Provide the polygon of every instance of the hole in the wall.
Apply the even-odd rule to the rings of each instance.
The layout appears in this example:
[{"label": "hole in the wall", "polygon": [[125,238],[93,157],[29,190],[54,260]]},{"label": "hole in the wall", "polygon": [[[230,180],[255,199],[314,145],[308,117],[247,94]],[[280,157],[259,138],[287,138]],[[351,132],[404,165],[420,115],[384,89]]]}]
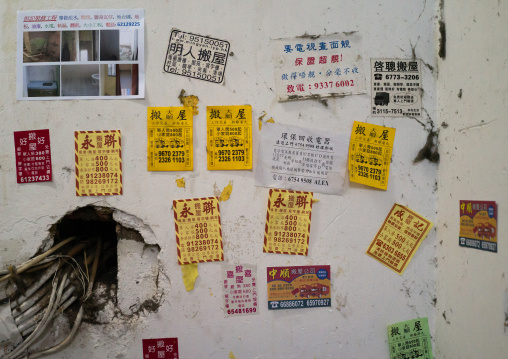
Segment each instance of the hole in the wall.
[{"label": "hole in the wall", "polygon": [[[40,331],[44,338],[53,337],[57,331],[64,335],[65,330],[54,329],[61,325],[61,319],[67,318],[70,332],[70,328],[83,322],[91,324],[112,324],[121,322],[134,324],[137,317],[158,311],[162,303],[163,291],[159,286],[159,267],[158,256],[161,248],[157,245],[145,243],[142,232],[153,242],[152,230],[138,218],[113,208],[94,206],[85,206],[66,214],[49,229],[50,235],[41,246],[38,252],[29,262],[44,256],[43,261],[37,263],[20,273],[16,273],[24,264],[10,269],[11,276],[8,294],[11,300],[11,311],[19,332],[27,342],[32,343],[30,335],[35,335],[42,316],[46,312],[50,313],[51,318],[46,321],[50,324]],[[53,307],[50,298],[57,289],[62,288],[62,298],[59,293]],[[36,346],[46,340],[42,339]]]}]

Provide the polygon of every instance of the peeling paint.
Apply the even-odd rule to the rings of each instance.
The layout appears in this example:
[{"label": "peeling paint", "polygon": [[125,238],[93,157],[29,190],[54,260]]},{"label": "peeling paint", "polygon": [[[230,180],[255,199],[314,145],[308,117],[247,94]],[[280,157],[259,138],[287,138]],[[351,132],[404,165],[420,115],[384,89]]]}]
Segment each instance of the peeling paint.
[{"label": "peeling paint", "polygon": [[176,179],[175,182],[177,185],[177,187],[181,188],[185,188],[186,182],[185,184],[185,180],[182,176],[182,178]]},{"label": "peeling paint", "polygon": [[227,201],[229,199],[233,189],[233,183],[231,180],[228,185],[224,188],[220,195],[219,200],[221,202]]},{"label": "peeling paint", "polygon": [[194,288],[195,282],[197,278],[199,275],[198,269],[198,265],[197,263],[193,263],[191,264],[181,265],[182,277],[187,292],[192,291]]},{"label": "peeling paint", "polygon": [[199,114],[198,107],[199,98],[195,95],[191,95],[185,96],[186,91],[182,89],[178,97],[182,105],[186,107],[192,107],[193,111],[193,115],[197,115]]}]

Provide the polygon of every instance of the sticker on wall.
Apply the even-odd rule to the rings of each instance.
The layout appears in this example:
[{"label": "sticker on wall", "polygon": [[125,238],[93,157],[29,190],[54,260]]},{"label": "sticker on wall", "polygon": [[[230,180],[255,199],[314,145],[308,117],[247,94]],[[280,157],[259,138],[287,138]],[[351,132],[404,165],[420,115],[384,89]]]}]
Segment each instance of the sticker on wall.
[{"label": "sticker on wall", "polygon": [[497,253],[497,205],[495,201],[474,201],[460,200],[460,221],[459,244],[460,246],[479,249]]},{"label": "sticker on wall", "polygon": [[148,171],[193,171],[193,112],[191,107],[147,107],[148,149]]},{"label": "sticker on wall", "polygon": [[174,74],[215,83],[223,83],[226,66],[230,48],[230,43],[227,41],[182,31],[172,28],[167,52],[164,64],[164,71],[168,73]]},{"label": "sticker on wall", "polygon": [[258,314],[257,279],[257,267],[254,265],[245,265],[223,264],[222,267],[223,289],[224,299],[224,311],[226,317],[244,315]]},{"label": "sticker on wall", "polygon": [[433,225],[430,221],[407,207],[395,203],[368,249],[366,254],[377,260],[400,275],[402,275],[404,271],[422,242],[429,232]]},{"label": "sticker on wall", "polygon": [[410,117],[420,117],[422,104],[421,101],[421,60],[384,59],[371,59],[372,107],[372,116],[400,117],[405,116]]},{"label": "sticker on wall", "polygon": [[315,307],[331,307],[331,288],[330,265],[313,265],[311,266],[296,266],[274,267],[267,267],[267,280],[268,310],[285,309],[293,309]]},{"label": "sticker on wall", "polygon": [[145,98],[144,41],[144,9],[88,9],[86,10],[53,10],[17,11],[17,46],[16,55],[17,65],[16,72],[17,83],[16,96],[18,100],[110,99]]},{"label": "sticker on wall", "polygon": [[323,36],[305,36],[289,39],[279,39],[271,41],[273,61],[275,68],[275,77],[277,100],[280,101],[360,94],[366,93],[366,75],[363,68],[361,37],[357,31],[348,33],[339,33]]},{"label": "sticker on wall", "polygon": [[157,339],[142,339],[143,353],[143,359],[158,359],[162,358],[169,359],[179,359],[178,346],[178,338],[161,338]]},{"label": "sticker on wall", "polygon": [[267,210],[264,240],[263,252],[268,253],[290,254],[297,255],[308,255],[311,218],[313,199],[313,192],[290,191],[286,190],[270,189]]},{"label": "sticker on wall", "polygon": [[428,323],[428,318],[425,317],[401,322],[394,324],[388,326],[388,339],[390,351],[390,359],[410,358],[429,359],[433,359],[431,339]]},{"label": "sticker on wall", "polygon": [[393,144],[395,135],[395,128],[386,127],[354,121],[350,142],[348,164],[350,181],[385,190],[387,189]]},{"label": "sticker on wall", "polygon": [[119,195],[123,195],[122,178],[121,145],[121,134],[120,130],[113,130],[109,131],[75,131],[75,163],[76,185],[76,196],[90,196]]},{"label": "sticker on wall", "polygon": [[218,197],[207,197],[205,198],[200,198],[180,200],[174,200],[173,203],[178,259],[180,265],[194,263],[203,262],[224,261],[219,203]]},{"label": "sticker on wall", "polygon": [[22,183],[43,182],[52,181],[52,173],[51,154],[49,129],[43,129],[43,130],[21,131],[14,132],[17,183]]},{"label": "sticker on wall", "polygon": [[252,169],[252,112],[250,104],[240,106],[207,106],[207,166],[208,170],[245,170]]},{"label": "sticker on wall", "polygon": [[339,195],[343,194],[346,175],[348,139],[345,134],[271,123],[265,123],[261,129],[255,185],[268,187]]}]

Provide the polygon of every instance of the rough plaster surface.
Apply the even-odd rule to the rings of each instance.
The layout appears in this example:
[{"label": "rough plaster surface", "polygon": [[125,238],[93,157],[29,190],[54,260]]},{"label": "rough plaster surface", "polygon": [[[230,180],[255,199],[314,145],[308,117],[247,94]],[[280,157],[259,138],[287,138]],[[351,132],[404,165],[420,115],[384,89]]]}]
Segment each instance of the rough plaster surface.
[{"label": "rough plaster surface", "polygon": [[[506,25],[508,21],[508,3],[504,1],[484,1],[466,6],[461,1],[445,0],[444,5],[444,21],[446,25],[446,59],[439,62],[438,92],[439,96],[439,123],[447,125],[441,128],[440,144],[441,160],[439,175],[438,205],[439,209],[437,259],[438,264],[436,330],[436,357],[441,358],[506,358],[508,351],[508,337],[503,332],[505,317],[504,298],[508,283],[508,248],[506,241],[508,230],[507,185],[508,179],[506,155],[508,151],[506,114],[508,110],[508,73],[506,69],[508,54]],[[459,200],[482,200],[495,200],[498,204],[498,253],[490,253],[458,246],[459,221]]]},{"label": "rough plaster surface", "polygon": [[[427,315],[434,334],[435,260],[436,231],[431,231],[402,277],[369,258],[364,253],[394,202],[406,205],[432,220],[436,219],[436,165],[425,161],[413,166],[412,161],[427,139],[428,130],[436,125],[436,57],[434,33],[436,25],[436,4],[429,0],[391,2],[363,0],[351,2],[321,1],[229,1],[213,2],[193,0],[143,2],[128,0],[106,2],[94,0],[79,4],[66,0],[38,2],[6,0],[0,18],[2,36],[0,40],[0,198],[0,266],[29,259],[48,236],[47,229],[67,212],[88,204],[117,208],[115,215],[118,221],[139,231],[147,243],[159,245],[159,284],[164,290],[164,300],[157,313],[142,313],[126,321],[118,319],[106,325],[84,324],[74,343],[53,358],[140,358],[142,338],[178,337],[181,358],[226,358],[231,350],[237,358],[361,358],[386,357],[388,353],[386,328],[388,324]],[[262,239],[268,192],[267,188],[254,187],[254,171],[206,171],[205,105],[251,104],[255,120],[265,112],[278,123],[350,133],[354,119],[397,128],[388,191],[380,191],[347,182],[344,196],[314,195],[320,201],[314,205],[309,257],[262,254]],[[135,101],[88,101],[16,102],[15,97],[15,11],[35,9],[71,9],[77,6],[118,8],[145,7],[146,99]],[[328,99],[327,106],[313,100],[276,103],[269,40],[311,34],[326,34],[344,31],[358,31],[362,34],[364,67],[368,70],[371,57],[409,58],[414,55],[430,66],[423,67],[423,119],[370,117],[370,86],[367,94]],[[220,263],[199,264],[200,273],[193,291],[186,293],[177,261],[172,206],[173,199],[213,196],[215,183],[222,190],[232,179],[234,186],[230,200],[221,203],[225,258],[228,263],[254,263],[258,265],[260,314],[241,318],[223,318]],[[183,90],[199,97],[200,114],[194,117],[194,169],[193,173],[146,172],[146,106],[179,106],[178,94]],[[99,198],[75,197],[73,131],[120,129],[122,133],[124,195]],[[288,310],[270,311],[266,310],[265,267],[272,265],[301,265],[329,263],[332,267],[332,306],[328,309]],[[172,27],[230,41],[233,54],[228,61],[225,84],[217,85],[161,72]],[[17,185],[14,171],[13,131],[50,128],[54,180],[50,183]],[[150,266],[140,274],[140,262],[121,266],[120,283],[128,278],[140,278],[141,287],[132,285],[132,295],[122,294],[119,305],[126,308],[138,301],[139,291],[152,292],[155,272]],[[127,243],[118,247],[125,257],[140,253],[140,245]],[[253,121],[254,149],[258,144],[257,122]],[[186,188],[178,188],[174,180],[184,176]]]}]

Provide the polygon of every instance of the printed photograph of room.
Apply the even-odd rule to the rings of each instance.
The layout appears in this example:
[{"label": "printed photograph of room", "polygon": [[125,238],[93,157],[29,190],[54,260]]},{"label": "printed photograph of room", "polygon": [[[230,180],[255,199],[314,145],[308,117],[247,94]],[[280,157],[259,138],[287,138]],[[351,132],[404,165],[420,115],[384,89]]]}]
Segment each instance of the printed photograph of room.
[{"label": "printed photograph of room", "polygon": [[100,61],[138,61],[138,30],[134,29],[127,29],[125,30],[100,30]]},{"label": "printed photograph of room", "polygon": [[102,64],[100,67],[100,96],[121,96],[138,95],[138,86],[139,79],[138,64]]},{"label": "printed photograph of room", "polygon": [[61,60],[62,62],[67,61],[78,61],[82,62],[89,61],[98,61],[99,43],[99,31],[91,30],[80,30],[78,31],[62,31],[62,37]]},{"label": "printed photograph of room", "polygon": [[23,97],[52,97],[59,96],[60,82],[60,66],[56,65],[32,65],[23,67]]},{"label": "printed photograph of room", "polygon": [[60,31],[44,31],[42,32],[23,32],[23,63],[38,62],[60,62]]}]

